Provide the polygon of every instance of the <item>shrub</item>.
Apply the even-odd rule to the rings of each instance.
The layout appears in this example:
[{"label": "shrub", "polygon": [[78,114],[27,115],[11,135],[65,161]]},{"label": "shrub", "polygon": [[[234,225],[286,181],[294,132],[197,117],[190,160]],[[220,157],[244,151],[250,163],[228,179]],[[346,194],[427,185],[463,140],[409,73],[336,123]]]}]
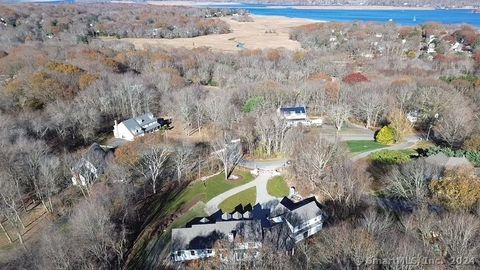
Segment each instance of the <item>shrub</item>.
[{"label": "shrub", "polygon": [[412,150],[382,150],[373,153],[369,155],[370,159],[374,162],[382,164],[393,165],[400,164],[408,162],[411,158],[411,156],[416,154],[416,152]]},{"label": "shrub", "polygon": [[399,110],[394,110],[396,111],[391,112],[389,116],[390,123],[389,127],[391,127],[394,131],[395,137],[395,141],[398,141],[397,142],[402,140],[408,135],[412,132],[412,125],[408,120],[403,112]]},{"label": "shrub", "polygon": [[477,167],[480,166],[480,151],[466,150],[468,151],[459,149],[457,150],[453,150],[452,148],[444,147],[434,147],[429,149],[428,149],[426,154],[427,156],[431,156],[440,153],[442,153],[449,157],[464,157],[468,159],[473,165]]},{"label": "shrub", "polygon": [[347,83],[348,84],[353,84],[363,82],[368,82],[369,80],[366,76],[358,72],[354,73],[349,74],[343,78],[343,82]]},{"label": "shrub", "polygon": [[480,135],[474,135],[474,136],[464,142],[464,147],[462,147],[466,150],[475,151],[480,151]]},{"label": "shrub", "polygon": [[250,98],[244,103],[243,110],[243,112],[247,113],[251,112],[256,108],[260,106],[264,103],[264,98],[259,96],[255,96]]},{"label": "shrub", "polygon": [[384,126],[376,135],[376,141],[382,144],[387,144],[385,145],[394,144],[395,142],[395,133],[394,129],[388,126]]},{"label": "shrub", "polygon": [[459,209],[470,210],[480,199],[480,179],[469,170],[463,169],[458,170],[453,170],[447,171],[441,180],[433,180],[430,185],[430,190],[440,201],[445,207],[452,209]]}]

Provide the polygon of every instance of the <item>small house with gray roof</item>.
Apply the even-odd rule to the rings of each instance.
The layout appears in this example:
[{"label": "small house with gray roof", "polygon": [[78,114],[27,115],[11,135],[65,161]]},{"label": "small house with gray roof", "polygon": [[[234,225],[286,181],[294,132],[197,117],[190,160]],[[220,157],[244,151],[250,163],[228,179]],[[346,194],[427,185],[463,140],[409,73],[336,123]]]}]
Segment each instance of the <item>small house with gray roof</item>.
[{"label": "small house with gray roof", "polygon": [[98,177],[104,173],[107,167],[109,162],[114,159],[114,149],[110,147],[101,145],[97,143],[93,143],[86,152],[71,170],[72,174],[72,181],[73,185],[82,186],[86,186],[96,181]]},{"label": "small house with gray roof", "polygon": [[462,167],[473,168],[474,166],[473,165],[467,158],[463,157],[449,157],[443,153],[439,153],[434,155],[430,156],[425,159],[426,163],[436,166],[443,170],[444,169],[448,169],[446,170]]},{"label": "small house with gray roof", "polygon": [[[281,201],[269,208],[265,209],[259,204],[250,209],[237,209],[231,213],[224,213],[220,211],[208,217],[198,218],[191,221],[183,228],[176,228],[172,230],[172,252],[171,257],[174,262],[180,262],[217,256],[222,260],[232,260],[239,261],[256,259],[260,254],[260,249],[263,243],[274,237],[277,243],[282,242],[281,249],[292,250],[296,243],[320,231],[326,218],[323,208],[313,197],[295,203],[286,197]],[[281,235],[281,240],[272,236],[281,231],[286,233]]]},{"label": "small house with gray roof", "polygon": [[129,141],[133,141],[136,137],[143,136],[148,133],[154,132],[160,129],[162,125],[161,124],[158,118],[154,117],[152,113],[149,112],[142,115],[132,118],[125,120],[118,124],[115,120],[114,129],[114,137],[120,139],[128,140]]}]

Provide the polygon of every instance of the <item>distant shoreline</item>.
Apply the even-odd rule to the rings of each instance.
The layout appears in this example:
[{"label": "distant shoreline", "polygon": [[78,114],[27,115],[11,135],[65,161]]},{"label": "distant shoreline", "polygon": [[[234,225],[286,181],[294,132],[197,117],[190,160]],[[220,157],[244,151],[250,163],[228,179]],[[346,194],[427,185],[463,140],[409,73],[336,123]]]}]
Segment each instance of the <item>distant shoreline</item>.
[{"label": "distant shoreline", "polygon": [[270,5],[265,8],[290,8],[294,9],[313,10],[435,10],[435,8],[429,7],[414,7],[394,6],[363,6],[359,5],[343,6],[332,5],[324,6],[301,6],[297,5],[287,6],[280,6]]},{"label": "distant shoreline", "polygon": [[[232,2],[203,2],[187,1],[183,1],[177,0],[179,1],[146,1],[145,3],[153,5],[168,6],[181,6],[198,7],[202,7],[211,5],[224,6],[240,6],[241,4],[242,3]],[[122,1],[116,1],[117,3],[120,2],[124,2]]]},{"label": "distant shoreline", "polygon": [[[430,7],[416,7],[394,6],[379,6],[347,5],[306,5],[268,5],[263,8],[275,8],[279,9],[284,8],[299,9],[310,10],[308,9],[329,10],[333,9],[336,10],[433,10],[436,8]],[[170,1],[146,1],[147,4],[167,6],[187,6],[198,7],[215,5],[216,6],[237,6],[241,7],[243,3],[233,2],[203,2],[189,1],[174,0]],[[123,2],[130,2],[128,1],[123,1],[111,1],[114,2],[120,3]]]}]

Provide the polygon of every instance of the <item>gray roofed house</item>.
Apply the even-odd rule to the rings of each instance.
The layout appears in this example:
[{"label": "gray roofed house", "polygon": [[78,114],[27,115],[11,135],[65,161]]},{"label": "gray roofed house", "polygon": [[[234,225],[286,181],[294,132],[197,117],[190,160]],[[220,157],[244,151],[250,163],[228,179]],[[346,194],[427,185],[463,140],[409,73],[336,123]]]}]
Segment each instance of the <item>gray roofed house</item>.
[{"label": "gray roofed house", "polygon": [[114,149],[106,146],[102,146],[97,143],[93,143],[86,152],[83,156],[75,165],[71,170],[72,172],[72,183],[75,185],[80,185],[85,186],[90,184],[95,181],[102,174],[103,174],[107,167],[109,162],[114,158]]},{"label": "gray roofed house", "polygon": [[115,120],[114,131],[114,137],[116,138],[128,140],[133,141],[136,137],[145,135],[147,133],[153,132],[161,128],[161,124],[158,118],[154,117],[152,113],[145,113],[145,114],[132,118],[125,120],[118,124]]},{"label": "gray roofed house", "polygon": [[228,241],[234,243],[234,250],[242,250],[250,248],[260,248],[262,236],[261,220],[224,220],[211,224],[194,224],[187,228],[178,228],[172,230],[172,259],[175,261],[183,261],[211,257],[219,253],[219,250],[215,250],[215,244],[220,240]]},{"label": "gray roofed house", "polygon": [[434,155],[433,155],[426,158],[425,161],[429,164],[434,165],[443,169],[451,169],[461,167],[467,167],[471,168],[475,167],[473,165],[467,158],[463,157],[449,157],[443,153],[439,153]]},{"label": "gray roofed house", "polygon": [[286,197],[279,203],[285,212],[279,216],[286,222],[291,231],[290,236],[297,242],[314,234],[322,229],[326,215],[321,205],[317,202],[315,198],[311,197],[295,203]]},{"label": "gray roofed house", "polygon": [[172,230],[172,260],[176,262],[212,257],[219,254],[222,260],[227,259],[222,249],[215,246],[216,241],[223,240],[233,244],[234,260],[245,260],[259,255],[259,248],[267,235],[271,236],[282,230],[287,233],[282,235],[283,248],[289,250],[293,248],[295,243],[320,231],[326,216],[321,205],[312,197],[299,202],[294,202],[286,198],[276,205],[269,209],[263,209],[259,203],[251,209],[241,211],[237,210],[231,214],[219,211],[208,218],[198,218],[188,223],[186,228],[177,228]]}]

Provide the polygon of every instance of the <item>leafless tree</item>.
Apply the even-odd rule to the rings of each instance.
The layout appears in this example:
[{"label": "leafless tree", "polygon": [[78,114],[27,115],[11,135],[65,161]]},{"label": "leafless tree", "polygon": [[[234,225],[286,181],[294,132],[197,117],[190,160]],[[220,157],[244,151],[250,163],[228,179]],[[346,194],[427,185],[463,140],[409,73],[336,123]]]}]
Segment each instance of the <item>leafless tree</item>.
[{"label": "leafless tree", "polygon": [[177,178],[178,182],[182,181],[182,174],[192,167],[192,160],[193,150],[192,146],[186,144],[182,144],[175,147],[173,151],[172,158],[176,168]]},{"label": "leafless tree", "polygon": [[144,177],[150,181],[152,186],[153,194],[157,194],[157,189],[156,187],[158,179],[165,170],[165,166],[167,161],[170,156],[170,150],[160,145],[150,145],[142,154],[139,165],[138,170]]},{"label": "leafless tree", "polygon": [[378,87],[371,84],[363,84],[355,91],[359,93],[354,94],[355,101],[353,102],[357,116],[358,116],[365,121],[366,128],[370,128],[376,125],[379,118],[383,112],[386,106],[386,93],[382,86]]},{"label": "leafless tree", "polygon": [[422,160],[412,161],[408,163],[394,167],[391,172],[386,178],[388,192],[391,196],[407,200],[418,203],[424,202],[428,193],[428,184],[435,173],[435,168],[428,164]]},{"label": "leafless tree", "polygon": [[474,113],[469,107],[468,105],[462,104],[463,105],[457,104],[449,108],[440,115],[438,122],[434,127],[435,134],[438,134],[439,137],[447,142],[451,146],[458,146],[462,144],[471,134],[473,130],[474,126],[474,121],[473,117]]},{"label": "leafless tree", "polygon": [[23,237],[23,231],[25,230],[25,226],[21,218],[20,212],[22,206],[17,203],[22,199],[21,194],[18,193],[16,186],[10,175],[5,172],[0,172],[0,187],[1,207],[5,210],[4,214],[10,222],[15,230],[17,237],[21,244],[25,247]]},{"label": "leafless tree", "polygon": [[[471,265],[478,254],[480,249],[479,239],[480,235],[480,222],[477,217],[467,213],[448,213],[438,221],[438,227],[441,231],[439,236],[444,245],[445,250],[450,258],[463,258],[470,261]],[[455,260],[451,263],[455,264]]]},{"label": "leafless tree", "polygon": [[224,176],[227,180],[230,175],[231,171],[234,167],[239,161],[242,155],[241,149],[241,145],[239,140],[229,140],[226,136],[222,136],[224,137],[218,139],[212,143],[213,150],[213,154],[219,159],[223,166]]},{"label": "leafless tree", "polygon": [[52,197],[59,191],[58,182],[61,176],[60,173],[60,160],[55,157],[51,157],[45,159],[40,162],[40,173],[38,179],[35,183],[35,190],[38,198],[39,197],[47,211],[53,212]]}]

